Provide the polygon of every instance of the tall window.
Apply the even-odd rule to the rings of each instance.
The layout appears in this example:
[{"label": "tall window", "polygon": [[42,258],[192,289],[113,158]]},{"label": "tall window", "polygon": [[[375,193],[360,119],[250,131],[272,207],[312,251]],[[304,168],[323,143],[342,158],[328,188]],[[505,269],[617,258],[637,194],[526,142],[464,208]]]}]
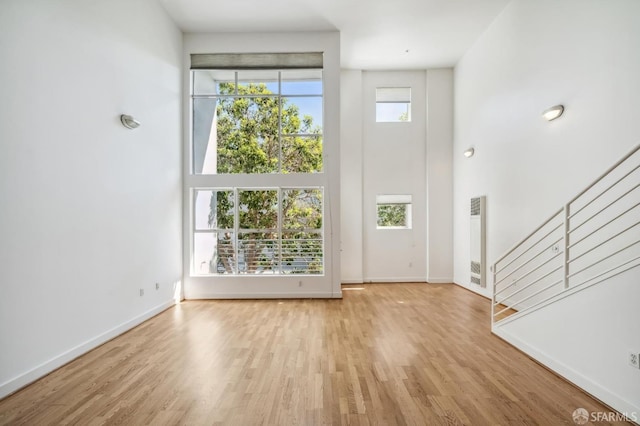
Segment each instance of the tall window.
[{"label": "tall window", "polygon": [[323,92],[322,69],[207,69],[192,70],[192,143],[191,176],[201,176],[191,188],[192,275],[324,274],[323,196],[324,192],[323,180],[315,178],[323,173]]}]

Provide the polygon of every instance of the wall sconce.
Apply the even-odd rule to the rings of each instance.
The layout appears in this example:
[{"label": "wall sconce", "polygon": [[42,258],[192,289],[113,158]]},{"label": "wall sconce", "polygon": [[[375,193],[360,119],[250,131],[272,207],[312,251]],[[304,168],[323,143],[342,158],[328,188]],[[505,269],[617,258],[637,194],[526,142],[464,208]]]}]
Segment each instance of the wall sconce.
[{"label": "wall sconce", "polygon": [[551,107],[544,111],[543,111],[542,115],[547,121],[551,121],[559,117],[563,114],[564,109],[564,105],[556,105]]},{"label": "wall sconce", "polygon": [[141,123],[133,118],[132,116],[123,114],[120,117],[121,122],[123,126],[129,129],[134,129],[140,126]]},{"label": "wall sconce", "polygon": [[475,151],[473,147],[471,147],[466,150],[465,149],[464,153],[463,153],[466,158],[469,158],[473,156],[475,152]]}]

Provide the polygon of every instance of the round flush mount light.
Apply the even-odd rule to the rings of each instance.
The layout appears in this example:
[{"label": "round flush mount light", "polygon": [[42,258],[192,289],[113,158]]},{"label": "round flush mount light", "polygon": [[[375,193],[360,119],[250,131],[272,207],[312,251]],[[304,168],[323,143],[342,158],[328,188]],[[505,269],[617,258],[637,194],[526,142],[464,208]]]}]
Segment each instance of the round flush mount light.
[{"label": "round flush mount light", "polygon": [[132,116],[124,114],[123,113],[120,117],[121,122],[123,126],[129,129],[134,129],[140,126],[141,123],[133,118]]},{"label": "round flush mount light", "polygon": [[471,147],[464,151],[464,153],[463,153],[466,158],[468,158],[472,157],[475,153],[475,152],[474,148]]},{"label": "round flush mount light", "polygon": [[564,111],[564,106],[562,105],[555,105],[543,111],[542,115],[547,121],[551,121],[554,120],[562,115]]}]

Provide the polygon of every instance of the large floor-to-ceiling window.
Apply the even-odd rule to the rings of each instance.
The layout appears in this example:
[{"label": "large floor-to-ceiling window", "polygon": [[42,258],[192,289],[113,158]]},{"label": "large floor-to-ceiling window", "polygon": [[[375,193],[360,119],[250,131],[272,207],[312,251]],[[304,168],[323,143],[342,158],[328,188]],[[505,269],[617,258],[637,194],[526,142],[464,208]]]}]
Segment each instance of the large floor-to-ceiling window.
[{"label": "large floor-to-ceiling window", "polygon": [[185,36],[185,63],[188,67],[185,77],[184,223],[184,294],[186,298],[341,297],[339,277],[340,213],[340,88],[339,33],[296,34],[280,33],[248,34],[192,34]]},{"label": "large floor-to-ceiling window", "polygon": [[298,290],[305,285],[305,278],[323,277],[330,272],[331,260],[326,228],[330,198],[325,130],[325,83],[322,53],[277,53],[269,54],[191,54],[189,122],[189,164],[185,182],[188,207],[185,227],[189,235],[187,242],[188,277],[196,280],[211,279],[211,287],[230,279],[236,284],[251,282],[262,286],[267,293],[272,282],[264,277],[295,277]]}]

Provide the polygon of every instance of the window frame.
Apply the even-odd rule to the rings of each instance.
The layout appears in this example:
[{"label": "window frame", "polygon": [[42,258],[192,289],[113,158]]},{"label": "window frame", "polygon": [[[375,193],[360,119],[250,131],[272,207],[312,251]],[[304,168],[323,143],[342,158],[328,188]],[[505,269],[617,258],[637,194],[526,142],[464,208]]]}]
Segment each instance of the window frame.
[{"label": "window frame", "polygon": [[[238,75],[247,70],[219,70],[234,73],[234,83],[235,90],[233,94],[195,94],[195,77],[197,72],[206,71],[202,69],[191,69],[190,74],[190,135],[189,143],[190,155],[189,174],[194,175],[234,175],[238,173],[196,173],[195,169],[196,159],[194,140],[195,114],[193,113],[196,100],[201,99],[210,99],[215,100],[219,99],[260,98],[273,98],[278,100],[278,171],[271,173],[255,173],[259,175],[274,174],[283,174],[282,166],[283,162],[283,140],[289,138],[320,138],[324,144],[324,97],[324,70],[315,68],[296,70],[299,71],[313,71],[320,72],[320,80],[322,84],[322,93],[292,94],[283,93],[283,74],[292,71],[288,69],[265,69],[264,71],[277,72],[278,78],[277,84],[278,88],[277,93],[267,94],[242,95],[238,94],[238,86],[244,81],[250,81],[240,79]],[[282,131],[283,99],[297,99],[295,98],[306,99],[317,98],[321,100],[322,124],[321,133],[286,133]],[[323,144],[322,156],[323,160],[321,170],[312,173],[324,173],[325,155]],[[260,83],[257,78],[253,83]],[[301,173],[299,172],[285,172],[284,173]]]},{"label": "window frame", "polygon": [[[375,109],[375,123],[410,123],[412,120],[412,88],[404,86],[402,87],[376,87],[376,93],[375,98],[376,102]],[[406,107],[406,111],[400,113],[400,116],[396,119],[385,119],[385,113],[380,111],[381,107],[391,105],[403,105]],[[408,115],[406,120],[401,120],[402,114]],[[406,91],[408,93],[401,93],[401,91]],[[386,95],[383,93],[386,91]]]},{"label": "window frame", "polygon": [[[235,94],[223,95],[194,95],[195,69],[189,73],[190,86],[189,97],[189,138],[187,142],[189,153],[189,168],[186,172],[185,190],[188,194],[188,207],[189,216],[185,228],[189,235],[188,263],[187,274],[189,278],[234,278],[243,277],[247,278],[270,277],[322,277],[333,273],[326,267],[331,248],[327,241],[327,235],[325,228],[328,207],[325,198],[327,191],[326,163],[327,153],[325,143],[325,98],[324,69],[311,69],[321,72],[322,94],[290,94],[282,93],[283,74],[291,70],[282,69],[278,70],[278,93],[262,97],[275,97],[279,99],[318,98],[322,99],[322,133],[304,133],[286,134],[279,128],[279,138],[296,137],[321,137],[323,142],[322,158],[323,166],[321,171],[310,173],[282,172],[282,143],[280,143],[279,173],[240,173],[196,174],[194,168],[195,163],[193,137],[194,100],[204,98],[259,97],[237,95],[238,83],[243,84],[238,75],[243,70],[235,70]],[[296,274],[282,273],[282,265],[278,265],[280,273],[260,274],[237,273],[232,274],[200,273],[196,264],[195,251],[195,234],[217,233],[213,230],[196,230],[195,211],[194,203],[196,191],[205,190],[221,191],[226,190],[278,190],[278,237],[282,242],[282,234],[290,231],[282,229],[281,206],[281,192],[288,189],[319,189],[323,192],[322,207],[322,226],[318,231],[322,244],[322,273]],[[235,242],[239,240],[238,223],[236,216],[234,235]],[[282,104],[278,103],[279,114],[282,114]],[[237,255],[238,248],[236,243],[235,250]],[[239,206],[235,204],[236,213]],[[237,203],[237,191],[235,197]]]},{"label": "window frame", "polygon": [[[239,276],[286,276],[291,274],[283,272],[283,241],[287,239],[282,236],[288,233],[300,232],[319,235],[322,246],[321,273],[295,273],[296,276],[322,276],[325,272],[325,216],[324,187],[297,187],[244,187],[222,188],[192,188],[190,201],[192,240],[192,252],[190,268],[191,276],[206,277],[224,276],[228,277]],[[239,235],[253,233],[265,233],[274,232],[277,236],[278,255],[279,259],[278,270],[268,274],[253,274],[243,273],[236,268],[234,273],[225,274],[209,273],[202,273],[198,271],[198,266],[195,254],[195,236],[199,234],[218,234],[222,232],[229,232],[233,235],[232,240],[235,259],[240,259],[239,244]],[[321,190],[321,215],[322,219],[320,228],[305,228],[301,230],[292,229],[285,226],[282,208],[283,204],[283,192],[292,190]],[[234,228],[213,228],[204,229],[196,228],[196,198],[195,194],[199,191],[232,191],[234,195]],[[259,228],[253,229],[240,227],[239,212],[240,207],[239,198],[240,191],[277,191],[278,204],[277,223],[275,228]]]},{"label": "window frame", "polygon": [[[383,194],[385,195],[376,195],[376,212],[375,216],[376,220],[376,230],[411,230],[413,225],[412,220],[412,195],[406,194],[399,194],[389,195]],[[404,206],[405,210],[405,225],[393,226],[385,226],[379,224],[379,216],[380,207],[385,206],[399,206],[397,205]]]}]

